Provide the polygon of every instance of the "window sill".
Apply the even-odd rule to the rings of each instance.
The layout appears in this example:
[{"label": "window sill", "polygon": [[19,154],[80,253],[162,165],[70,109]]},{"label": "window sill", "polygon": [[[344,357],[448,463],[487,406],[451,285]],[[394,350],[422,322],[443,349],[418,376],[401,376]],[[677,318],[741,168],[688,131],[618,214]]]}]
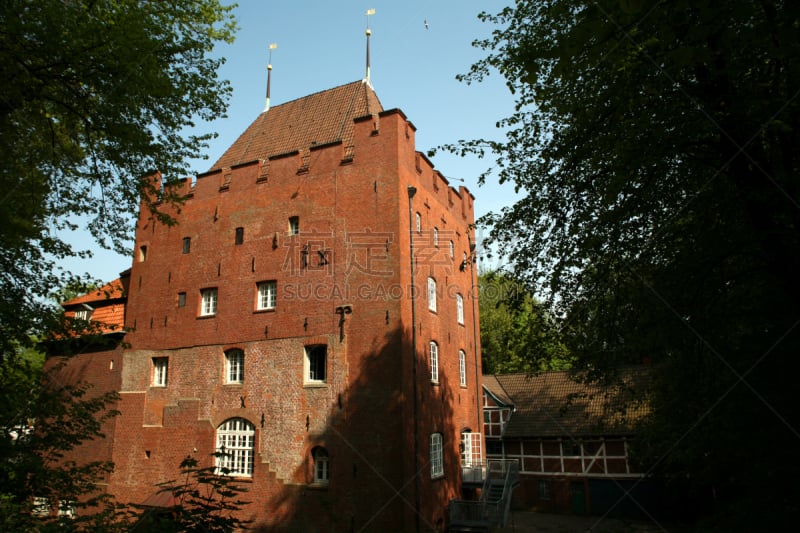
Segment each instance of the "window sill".
[{"label": "window sill", "polygon": [[210,314],[208,315],[200,315],[196,318],[199,319],[212,319],[216,317],[216,314]]},{"label": "window sill", "polygon": [[303,383],[303,387],[306,388],[324,388],[328,386],[328,382],[321,382],[323,381],[315,382],[311,381],[311,382],[308,381]]},{"label": "window sill", "polygon": [[328,490],[329,483],[327,482],[313,482],[309,484],[306,486],[310,489],[315,490]]},{"label": "window sill", "polygon": [[263,309],[255,309],[254,312],[255,314],[268,313],[273,313],[277,310],[274,308],[267,308]]},{"label": "window sill", "polygon": [[430,382],[432,386],[437,386],[437,388],[440,384],[441,383],[437,380],[431,380]]}]

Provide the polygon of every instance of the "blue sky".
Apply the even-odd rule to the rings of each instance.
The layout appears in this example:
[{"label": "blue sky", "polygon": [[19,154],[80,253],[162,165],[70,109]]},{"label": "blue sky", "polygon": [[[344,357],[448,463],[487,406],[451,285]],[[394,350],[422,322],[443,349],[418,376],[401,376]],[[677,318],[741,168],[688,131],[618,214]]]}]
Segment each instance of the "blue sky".
[{"label": "blue sky", "polygon": [[[235,11],[239,26],[235,43],[218,47],[215,53],[227,58],[219,76],[230,81],[233,91],[227,118],[196,126],[199,132],[215,131],[219,134],[207,150],[208,160],[193,162],[193,173],[204,172],[263,110],[266,90],[266,68],[270,43],[278,44],[272,55],[271,105],[276,105],[322,90],[364,78],[365,72],[367,9],[374,8],[376,13],[368,18],[371,31],[371,82],[385,109],[400,108],[417,128],[417,149],[424,152],[438,145],[476,137],[500,138],[501,134],[495,127],[496,121],[513,113],[513,98],[498,74],[494,74],[482,83],[469,85],[456,81],[455,76],[468,71],[471,64],[484,55],[470,44],[475,39],[489,36],[493,28],[477,19],[479,11],[498,12],[505,4],[500,2],[471,0],[331,0],[241,0]],[[514,198],[513,186],[491,183],[479,188],[476,178],[494,162],[439,153],[433,159],[434,166],[457,186],[462,182],[475,194],[477,215],[498,209]],[[103,281],[110,281],[131,265],[131,258],[97,250],[93,260],[65,263],[76,273],[86,272]]]}]

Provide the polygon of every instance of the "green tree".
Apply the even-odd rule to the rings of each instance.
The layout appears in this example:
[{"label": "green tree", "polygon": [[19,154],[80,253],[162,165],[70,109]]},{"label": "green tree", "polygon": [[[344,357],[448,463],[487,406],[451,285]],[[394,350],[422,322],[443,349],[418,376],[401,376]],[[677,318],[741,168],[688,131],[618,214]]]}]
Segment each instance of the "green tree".
[{"label": "green tree", "polygon": [[[188,174],[189,160],[200,156],[211,134],[193,135],[186,133],[197,122],[224,114],[231,88],[217,74],[223,59],[211,55],[215,44],[232,40],[235,27],[230,7],[215,0],[197,0],[170,3],[147,0],[0,0],[0,202],[0,393],[3,401],[0,441],[0,527],[7,531],[36,529],[29,520],[33,496],[84,501],[95,497],[94,486],[111,466],[100,462],[76,466],[60,456],[87,439],[98,438],[104,417],[111,415],[112,397],[92,395],[85,384],[62,385],[23,355],[48,333],[61,340],[87,325],[67,320],[49,298],[59,286],[75,290],[78,277],[57,267],[62,258],[92,255],[90,250],[75,249],[62,239],[63,231],[82,227],[90,231],[98,245],[125,252],[142,193],[153,193],[161,185],[142,178],[160,169],[169,184]],[[149,206],[158,217],[158,206],[181,201],[165,186],[160,202]]]},{"label": "green tree", "polygon": [[571,360],[565,346],[561,341],[557,325],[545,308],[522,283],[514,280],[510,275],[500,272],[484,272],[479,275],[479,302],[481,326],[481,341],[483,372],[488,374],[520,372],[533,373],[550,370],[565,370],[570,368]]},{"label": "green tree", "polygon": [[596,376],[613,374],[613,369],[648,356],[657,368],[652,420],[640,438],[639,457],[646,472],[664,477],[702,501],[701,509],[714,512],[720,530],[779,530],[798,517],[798,462],[790,460],[800,443],[800,405],[794,394],[800,349],[800,101],[800,3],[787,1],[715,0],[645,2],[640,0],[521,0],[496,15],[479,15],[496,28],[489,38],[475,43],[488,53],[461,79],[476,83],[496,69],[517,99],[516,113],[498,123],[507,130],[504,141],[469,140],[448,148],[456,152],[496,155],[500,181],[513,183],[523,199],[481,221],[491,226],[490,239],[515,265],[517,276],[546,294],[556,316],[568,317],[569,351]]},{"label": "green tree", "polygon": [[137,211],[142,190],[158,186],[141,178],[157,169],[171,182],[187,175],[189,158],[200,157],[210,135],[190,135],[185,132],[197,122],[223,115],[231,88],[216,74],[223,59],[210,56],[216,42],[233,40],[232,7],[223,7],[218,0],[197,0],[171,3],[135,0],[3,0],[0,14],[0,129],[0,272],[0,348],[5,356],[14,352],[17,345],[27,343],[31,333],[48,329],[52,313],[45,302],[50,289],[66,286],[71,278],[55,266],[61,258],[92,253],[72,248],[60,238],[62,230],[76,229],[78,221],[95,237],[97,244],[128,253],[125,247],[133,226],[130,215]]}]

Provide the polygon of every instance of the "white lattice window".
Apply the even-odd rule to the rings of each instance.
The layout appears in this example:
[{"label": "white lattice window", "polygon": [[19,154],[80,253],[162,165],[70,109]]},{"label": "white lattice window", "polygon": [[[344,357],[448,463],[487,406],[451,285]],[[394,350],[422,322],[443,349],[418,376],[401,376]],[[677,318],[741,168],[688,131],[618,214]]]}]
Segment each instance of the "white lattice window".
[{"label": "white lattice window", "polygon": [[436,282],[434,278],[430,277],[428,279],[427,289],[428,306],[429,310],[434,312],[437,310],[436,293]]},{"label": "white lattice window", "polygon": [[431,376],[431,381],[435,383],[438,382],[438,347],[437,343],[432,341],[429,347],[430,360]]},{"label": "white lattice window", "polygon": [[460,294],[456,294],[457,320],[459,324],[464,325],[464,309],[463,296]]},{"label": "white lattice window", "polygon": [[216,314],[217,306],[217,297],[218,293],[216,288],[210,288],[201,290],[201,305],[200,316],[212,316]]},{"label": "white lattice window", "polygon": [[242,383],[244,380],[244,352],[239,349],[232,349],[225,352],[226,376],[226,383]]},{"label": "white lattice window", "polygon": [[276,281],[266,281],[258,284],[258,295],[257,310],[271,310],[276,308],[276,299],[277,285]]},{"label": "white lattice window", "polygon": [[460,386],[466,386],[467,382],[466,375],[466,355],[463,350],[459,350],[459,376]]},{"label": "white lattice window", "polygon": [[217,428],[217,450],[216,465],[218,474],[227,474],[231,476],[244,477],[253,476],[254,440],[255,426],[243,418],[234,418],[226,421]]},{"label": "white lattice window", "polygon": [[431,478],[440,477],[444,475],[443,466],[443,452],[442,433],[433,433],[430,437],[430,456]]}]

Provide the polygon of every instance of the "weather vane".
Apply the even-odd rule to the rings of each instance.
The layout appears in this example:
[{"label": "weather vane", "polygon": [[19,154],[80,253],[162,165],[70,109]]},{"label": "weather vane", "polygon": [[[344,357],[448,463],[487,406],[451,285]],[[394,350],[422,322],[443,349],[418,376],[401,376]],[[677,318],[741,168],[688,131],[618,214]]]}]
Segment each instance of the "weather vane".
[{"label": "weather vane", "polygon": [[375,14],[375,10],[376,9],[372,8],[367,10],[365,14],[367,19],[366,38],[367,38],[366,59],[366,75],[365,79],[369,84],[370,80],[370,52],[369,43],[371,34],[371,30],[369,24],[369,17]]},{"label": "weather vane", "polygon": [[272,42],[269,46],[269,56],[267,68],[268,74],[265,105],[264,111],[268,110],[270,106],[270,95],[271,75],[272,65],[271,63],[272,51],[277,48],[277,44]]}]

